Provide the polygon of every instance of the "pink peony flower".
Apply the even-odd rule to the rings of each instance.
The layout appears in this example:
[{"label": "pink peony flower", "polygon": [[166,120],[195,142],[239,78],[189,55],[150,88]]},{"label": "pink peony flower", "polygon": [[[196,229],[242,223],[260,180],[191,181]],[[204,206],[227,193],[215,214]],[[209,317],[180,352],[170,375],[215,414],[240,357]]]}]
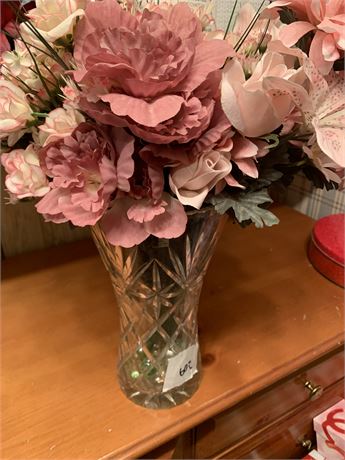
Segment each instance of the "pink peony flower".
[{"label": "pink peony flower", "polygon": [[323,74],[328,74],[332,67],[334,62],[344,56],[345,44],[345,4],[343,0],[320,0],[316,1],[304,0],[294,0],[284,1],[280,0],[272,3],[267,10],[275,10],[285,6],[294,11],[299,20],[292,23],[283,28],[280,33],[280,38],[284,45],[289,47],[297,43],[300,38],[312,31],[315,33],[310,47],[309,56],[319,70]]},{"label": "pink peony flower", "polygon": [[2,154],[1,157],[1,162],[8,174],[5,180],[5,185],[8,190],[15,198],[20,199],[28,197],[41,197],[48,193],[50,189],[47,177],[40,167],[38,156],[34,149],[33,145],[31,143],[25,150],[21,149],[12,150],[11,152]]},{"label": "pink peony flower", "polygon": [[207,129],[201,134],[199,138],[191,140],[189,143],[183,144],[175,143],[167,145],[164,144],[160,145],[151,143],[147,145],[140,151],[140,155],[148,162],[153,162],[157,161],[160,166],[169,166],[173,167],[182,164],[187,165],[195,161],[200,154],[213,150],[220,151],[230,150],[232,144],[231,135],[232,137],[231,125],[228,119],[224,113],[219,100],[216,100],[215,106],[211,120]]},{"label": "pink peony flower", "polygon": [[50,143],[62,138],[69,136],[74,130],[78,125],[85,121],[84,116],[77,110],[70,108],[65,109],[63,108],[57,108],[50,112],[45,120],[44,124],[39,126],[39,140],[40,144],[44,147]]},{"label": "pink peony flower", "polygon": [[242,66],[239,60],[235,58],[230,61],[226,66],[224,70],[222,86],[222,103],[224,111],[232,125],[243,135],[249,137],[258,137],[272,132],[280,126],[292,110],[294,106],[292,99],[288,94],[275,96],[272,87],[270,92],[266,87],[266,81],[275,76],[276,80],[286,82],[286,85],[295,83],[302,84],[305,78],[302,68],[295,70],[287,66],[287,62],[284,56],[274,52],[266,52],[256,67],[251,77],[247,80]]},{"label": "pink peony flower", "polygon": [[168,194],[164,193],[161,200],[156,201],[148,199],[136,200],[128,196],[119,197],[115,199],[111,208],[105,215],[100,222],[101,227],[105,233],[107,239],[111,244],[128,248],[141,243],[151,235],[161,238],[175,238],[180,236],[184,233],[187,222],[187,216],[182,205],[175,199]]},{"label": "pink peony flower", "polygon": [[110,133],[90,124],[83,123],[74,131],[72,135],[49,144],[40,153],[42,166],[48,176],[52,178],[51,190],[37,205],[37,210],[44,215],[46,219],[57,223],[69,220],[75,225],[82,226],[93,225],[103,216],[109,205],[112,195],[117,189],[127,191],[129,190],[129,179],[132,175],[134,170],[134,163],[132,159],[134,148],[134,139],[122,130],[113,128]]},{"label": "pink peony flower", "polygon": [[196,161],[188,165],[183,165],[172,169],[169,178],[170,187],[182,204],[191,206],[195,208],[200,209],[206,197],[212,188],[222,179],[229,175],[231,168],[231,162],[221,152],[213,151],[203,153]]},{"label": "pink peony flower", "polygon": [[153,11],[145,10],[135,16],[124,10],[114,0],[103,0],[89,3],[82,19],[76,29],[74,57],[78,68],[74,73],[75,78],[83,89],[82,108],[91,116],[102,123],[122,127],[126,126],[139,137],[149,142],[165,144],[175,141],[185,143],[200,136],[208,127],[214,110],[215,100],[219,90],[220,70],[232,47],[222,40],[206,40],[203,35],[200,21],[185,2],[165,8],[156,7]]}]

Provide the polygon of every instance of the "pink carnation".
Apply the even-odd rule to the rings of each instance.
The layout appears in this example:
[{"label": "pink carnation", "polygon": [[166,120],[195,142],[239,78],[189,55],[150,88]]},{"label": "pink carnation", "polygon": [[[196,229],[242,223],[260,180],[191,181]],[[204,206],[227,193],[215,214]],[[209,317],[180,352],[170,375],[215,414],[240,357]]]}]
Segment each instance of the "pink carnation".
[{"label": "pink carnation", "polygon": [[207,129],[213,114],[220,76],[218,72],[233,49],[229,44],[221,40],[206,40],[203,35],[200,21],[185,2],[162,9],[158,7],[151,11],[147,10],[135,16],[124,10],[113,0],[102,0],[88,3],[84,16],[77,25],[74,56],[78,70],[73,74],[83,90],[81,106],[91,116],[102,123],[122,127],[129,127],[132,132],[144,140],[158,144],[166,144],[174,141],[185,143],[197,138]]},{"label": "pink carnation", "polygon": [[46,220],[58,223],[69,220],[75,225],[82,226],[93,225],[101,218],[108,207],[113,193],[118,189],[128,191],[130,186],[128,179],[132,176],[134,169],[134,163],[132,159],[134,148],[134,139],[122,130],[113,128],[110,134],[90,124],[83,123],[69,136],[48,145],[40,151],[41,165],[48,176],[52,178],[51,190],[37,205],[37,210],[45,216]]},{"label": "pink carnation", "polygon": [[33,145],[29,144],[25,150],[21,149],[15,149],[8,153],[3,153],[1,156],[1,162],[7,173],[5,184],[13,200],[31,197],[41,197],[48,193],[50,189],[48,181],[46,176],[40,167],[39,163],[39,159]]}]

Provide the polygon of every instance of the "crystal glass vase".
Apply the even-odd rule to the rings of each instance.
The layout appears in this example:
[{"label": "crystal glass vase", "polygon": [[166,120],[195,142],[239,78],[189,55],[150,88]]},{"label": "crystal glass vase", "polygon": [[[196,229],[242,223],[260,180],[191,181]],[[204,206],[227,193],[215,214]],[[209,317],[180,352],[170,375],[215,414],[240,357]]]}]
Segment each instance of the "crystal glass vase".
[{"label": "crystal glass vase", "polygon": [[102,259],[110,275],[116,297],[120,318],[120,339],[118,363],[118,377],[121,388],[127,397],[135,403],[150,408],[169,408],[182,403],[191,397],[198,388],[201,376],[201,364],[198,340],[197,310],[203,279],[221,230],[223,218],[210,207],[203,210],[188,213],[188,221],[186,231],[181,237],[173,239],[159,239],[152,236],[139,245],[128,249],[109,245],[99,225],[92,228],[92,234]]}]

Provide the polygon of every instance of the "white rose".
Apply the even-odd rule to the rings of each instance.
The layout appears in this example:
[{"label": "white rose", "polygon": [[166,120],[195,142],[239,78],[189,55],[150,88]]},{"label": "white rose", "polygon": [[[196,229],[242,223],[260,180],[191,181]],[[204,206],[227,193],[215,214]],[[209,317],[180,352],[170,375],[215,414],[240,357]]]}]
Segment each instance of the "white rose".
[{"label": "white rose", "polygon": [[39,133],[38,137],[40,145],[44,146],[59,139],[70,135],[79,124],[85,121],[84,116],[77,110],[70,108],[65,109],[63,108],[57,108],[50,112],[43,125],[39,126]]},{"label": "white rose", "polygon": [[[73,28],[77,18],[83,15],[86,4],[86,0],[36,0],[36,8],[29,11],[28,16],[32,23],[43,37],[49,42],[53,42],[60,38],[73,33]],[[25,22],[21,24],[21,31],[25,39],[32,43],[37,43],[37,38],[32,32]]]},{"label": "white rose", "polygon": [[219,181],[228,176],[232,168],[230,160],[224,156],[221,152],[215,151],[210,151],[203,154],[193,163],[189,165],[176,167],[172,169],[169,179],[170,188],[176,195],[182,204],[191,206],[195,208],[200,209],[208,193]]},{"label": "white rose", "polygon": [[21,149],[17,149],[10,152],[2,154],[1,158],[1,162],[8,174],[6,177],[5,182],[6,187],[11,194],[16,198],[21,199],[27,197],[43,197],[50,189],[48,179],[40,167],[38,155],[36,153],[32,144],[30,144],[25,150]]}]

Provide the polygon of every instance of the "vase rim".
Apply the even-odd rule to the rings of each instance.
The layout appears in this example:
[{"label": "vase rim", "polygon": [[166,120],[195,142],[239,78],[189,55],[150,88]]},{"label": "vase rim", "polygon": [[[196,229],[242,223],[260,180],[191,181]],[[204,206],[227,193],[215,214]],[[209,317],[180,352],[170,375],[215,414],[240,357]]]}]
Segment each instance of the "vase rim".
[{"label": "vase rim", "polygon": [[186,211],[187,216],[191,216],[196,214],[200,214],[212,212],[216,212],[213,206],[209,206],[199,209],[192,209],[188,211]]}]

